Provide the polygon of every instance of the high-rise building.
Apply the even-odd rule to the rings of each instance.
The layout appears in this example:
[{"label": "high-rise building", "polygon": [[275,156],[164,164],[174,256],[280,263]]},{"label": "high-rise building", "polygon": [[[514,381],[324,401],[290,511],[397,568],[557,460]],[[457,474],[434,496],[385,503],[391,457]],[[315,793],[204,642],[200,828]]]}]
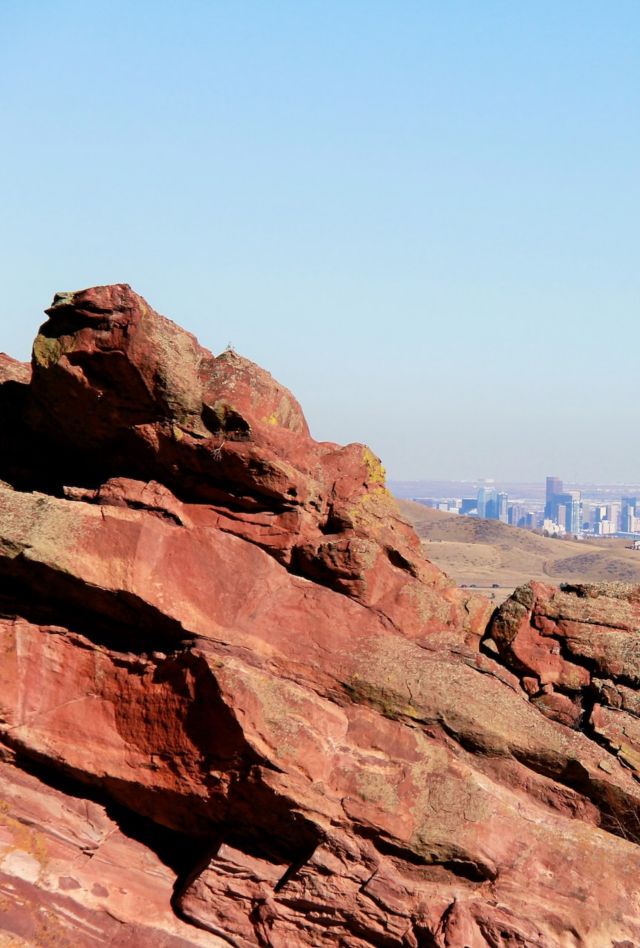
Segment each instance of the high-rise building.
[{"label": "high-rise building", "polygon": [[529,511],[526,516],[526,528],[533,530],[537,529],[542,526],[542,519],[539,513],[535,511]]},{"label": "high-rise building", "polygon": [[544,514],[546,518],[556,519],[556,503],[555,498],[563,493],[563,481],[559,478],[555,476],[546,476],[546,500]]},{"label": "high-rise building", "polygon": [[635,522],[637,514],[637,497],[623,496],[621,500],[621,531],[627,533],[635,532]]},{"label": "high-rise building", "polygon": [[579,535],[582,531],[581,495],[579,491],[570,491],[569,494],[571,498],[570,502],[567,506],[567,514],[565,524],[565,531],[574,535]]},{"label": "high-rise building", "polygon": [[508,494],[505,492],[498,492],[496,499],[496,511],[495,518],[504,523],[508,523]]},{"label": "high-rise building", "polygon": [[607,510],[606,519],[614,525],[613,532],[617,532],[620,530],[621,510],[621,504],[618,502],[614,502],[607,505]]},{"label": "high-rise building", "polygon": [[486,488],[482,487],[478,489],[477,498],[477,514],[479,518],[485,518],[486,514],[487,496],[488,492]]},{"label": "high-rise building", "polygon": [[[567,514],[567,504],[559,502],[555,504],[554,511],[554,517],[544,519],[548,519],[562,527],[563,530],[566,530]],[[562,497],[565,495],[559,495]]]},{"label": "high-rise building", "polygon": [[553,507],[552,516],[548,517],[545,510],[545,517],[554,521],[565,528],[566,533],[577,535],[582,532],[581,492],[576,490],[570,490],[553,496]]},{"label": "high-rise building", "polygon": [[477,503],[478,517],[488,519],[496,519],[497,493],[495,489],[482,487],[478,490]]}]

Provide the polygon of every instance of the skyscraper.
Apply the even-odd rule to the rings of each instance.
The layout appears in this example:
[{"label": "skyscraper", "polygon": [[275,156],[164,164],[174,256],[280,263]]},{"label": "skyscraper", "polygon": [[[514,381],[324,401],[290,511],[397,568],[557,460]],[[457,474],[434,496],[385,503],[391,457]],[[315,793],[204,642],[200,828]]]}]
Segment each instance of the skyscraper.
[{"label": "skyscraper", "polygon": [[620,530],[621,514],[621,504],[618,502],[613,502],[607,505],[607,513],[606,518],[613,526],[612,532],[616,532]]},{"label": "skyscraper", "polygon": [[[566,531],[567,515],[568,510],[567,506],[564,502],[556,501],[554,508],[554,515],[551,519],[551,521],[556,523]],[[564,497],[564,495],[559,495],[560,497]]]},{"label": "skyscraper", "polygon": [[557,520],[557,503],[556,496],[563,494],[563,481],[559,478],[555,476],[546,476],[546,500],[544,513],[546,518]]},{"label": "skyscraper", "polygon": [[496,500],[496,512],[495,517],[504,523],[508,523],[508,494],[505,492],[498,492]]},{"label": "skyscraper", "polygon": [[497,493],[495,489],[482,487],[478,490],[477,501],[477,507],[478,517],[488,519],[496,519],[497,497]]},{"label": "skyscraper", "polygon": [[627,496],[623,496],[621,500],[621,531],[630,533],[635,531],[635,520],[637,515],[636,511],[638,506],[636,497]]},{"label": "skyscraper", "polygon": [[569,491],[568,494],[570,501],[567,505],[566,524],[565,523],[566,532],[575,535],[579,535],[582,531],[581,500],[581,495],[579,491]]}]

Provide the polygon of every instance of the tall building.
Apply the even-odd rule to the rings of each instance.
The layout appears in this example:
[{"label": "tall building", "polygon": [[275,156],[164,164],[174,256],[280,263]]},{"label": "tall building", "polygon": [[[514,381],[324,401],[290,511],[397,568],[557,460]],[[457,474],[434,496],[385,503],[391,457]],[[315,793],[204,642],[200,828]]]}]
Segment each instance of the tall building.
[{"label": "tall building", "polygon": [[621,504],[618,502],[614,502],[607,505],[607,512],[606,519],[614,525],[613,532],[617,532],[620,530],[621,510]]},{"label": "tall building", "polygon": [[571,498],[570,502],[567,506],[567,512],[565,524],[565,531],[574,535],[579,535],[582,531],[581,496],[580,491],[570,491],[569,494]]},{"label": "tall building", "polygon": [[511,525],[519,527],[527,527],[527,508],[521,504],[511,504],[508,509],[509,520],[508,521]]},{"label": "tall building", "polygon": [[[567,515],[568,505],[562,501],[555,504],[554,511],[554,517],[544,519],[548,519],[553,523],[555,523],[562,527],[563,530],[566,531]],[[564,495],[559,495],[560,497],[564,497]]]},{"label": "tall building", "polygon": [[482,487],[478,490],[477,501],[477,505],[478,517],[486,519],[496,519],[497,499],[497,493],[495,489]]},{"label": "tall building", "polygon": [[567,534],[579,535],[582,531],[582,523],[581,492],[577,490],[571,490],[553,496],[553,516],[546,518],[554,521],[564,528]]},{"label": "tall building", "polygon": [[563,481],[559,478],[555,476],[546,476],[546,500],[544,514],[546,518],[556,519],[556,507],[557,503],[555,498],[563,493]]},{"label": "tall building", "polygon": [[[606,504],[599,503],[592,501],[583,501],[582,506],[582,528],[595,534],[600,535],[606,533],[609,528],[609,522],[607,519],[607,512],[608,508]],[[607,524],[605,528],[600,527],[603,524]]]},{"label": "tall building", "polygon": [[504,523],[508,523],[508,494],[505,492],[498,492],[496,499],[496,511],[495,518]]},{"label": "tall building", "polygon": [[486,514],[487,496],[488,492],[486,488],[482,487],[478,489],[477,498],[477,514],[479,518],[485,518]]},{"label": "tall building", "polygon": [[635,532],[635,522],[637,514],[636,512],[638,506],[636,497],[627,496],[623,496],[621,500],[621,531],[627,533]]}]

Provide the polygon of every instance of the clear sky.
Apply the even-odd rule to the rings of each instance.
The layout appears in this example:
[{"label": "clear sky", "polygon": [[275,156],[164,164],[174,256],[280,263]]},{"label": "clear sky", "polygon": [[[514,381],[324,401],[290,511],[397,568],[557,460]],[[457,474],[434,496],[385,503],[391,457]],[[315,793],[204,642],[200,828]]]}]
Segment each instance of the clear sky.
[{"label": "clear sky", "polygon": [[554,472],[568,480],[640,481],[639,399],[640,205],[640,3],[636,0],[224,0],[4,0],[0,5],[1,148],[0,349],[24,359],[54,291],[125,281],[216,352],[229,344],[267,368],[299,396],[317,439],[369,442],[395,478],[488,477],[529,480]]}]

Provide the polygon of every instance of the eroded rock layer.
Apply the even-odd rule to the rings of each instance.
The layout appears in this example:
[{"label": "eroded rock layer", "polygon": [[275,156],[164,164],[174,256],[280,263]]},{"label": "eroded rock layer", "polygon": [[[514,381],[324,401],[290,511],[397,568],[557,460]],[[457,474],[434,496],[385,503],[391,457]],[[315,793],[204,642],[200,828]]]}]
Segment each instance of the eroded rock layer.
[{"label": "eroded rock layer", "polygon": [[261,369],[230,350],[215,357],[124,285],[57,295],[34,345],[32,368],[0,356],[0,932],[8,944],[85,945],[387,946],[401,948],[512,946],[629,946],[640,944],[640,724],[639,590],[635,587],[522,587],[493,618],[487,600],[463,593],[421,555],[419,542],[386,490],[381,464],[365,446],[314,442],[295,398]]}]

